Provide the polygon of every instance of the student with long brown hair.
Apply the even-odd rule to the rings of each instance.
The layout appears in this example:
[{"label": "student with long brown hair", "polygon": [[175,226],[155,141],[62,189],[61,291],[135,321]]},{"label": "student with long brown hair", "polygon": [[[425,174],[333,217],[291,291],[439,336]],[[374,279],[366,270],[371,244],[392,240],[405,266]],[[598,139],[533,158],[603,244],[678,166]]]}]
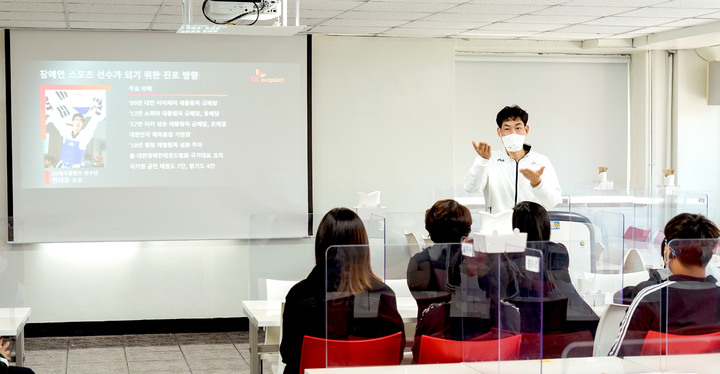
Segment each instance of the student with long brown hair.
[{"label": "student with long brown hair", "polygon": [[404,330],[403,322],[398,312],[394,292],[373,273],[370,265],[369,242],[362,220],[352,211],[346,208],[335,208],[325,215],[319,225],[315,242],[315,266],[306,279],[299,282],[288,293],[283,314],[283,334],[280,350],[285,367],[284,374],[298,374],[304,335],[324,338],[346,340],[358,338],[374,338],[393,334]]}]

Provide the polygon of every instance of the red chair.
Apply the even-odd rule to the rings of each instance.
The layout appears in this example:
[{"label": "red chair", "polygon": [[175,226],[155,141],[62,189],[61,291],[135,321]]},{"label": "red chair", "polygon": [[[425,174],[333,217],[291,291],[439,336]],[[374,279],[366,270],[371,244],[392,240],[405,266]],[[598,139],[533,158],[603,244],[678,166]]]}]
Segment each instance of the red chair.
[{"label": "red chair", "polygon": [[707,353],[716,353],[720,352],[720,332],[697,335],[683,335],[664,333],[653,331],[648,331],[643,342],[641,355],[692,354]]},{"label": "red chair", "polygon": [[300,374],[304,373],[305,369],[350,366],[367,366],[396,365],[401,362],[403,353],[402,338],[402,332],[398,332],[384,337],[361,340],[340,340],[326,339],[308,336],[304,336],[300,364]]},{"label": "red chair", "polygon": [[[557,358],[562,358],[566,348],[572,343],[576,343],[575,348],[568,351],[566,357],[588,357],[592,356],[593,342],[593,337],[590,331],[585,330],[581,331],[568,333],[553,333],[544,335],[533,333],[523,333],[520,351],[520,359],[534,359]],[[542,354],[540,347],[542,339]]]},{"label": "red chair", "polygon": [[463,341],[438,338],[426,335],[422,335],[418,361],[419,364],[451,363],[481,361],[516,360],[519,358],[520,347],[522,336],[518,334],[500,339],[479,341],[475,340],[469,340]]}]

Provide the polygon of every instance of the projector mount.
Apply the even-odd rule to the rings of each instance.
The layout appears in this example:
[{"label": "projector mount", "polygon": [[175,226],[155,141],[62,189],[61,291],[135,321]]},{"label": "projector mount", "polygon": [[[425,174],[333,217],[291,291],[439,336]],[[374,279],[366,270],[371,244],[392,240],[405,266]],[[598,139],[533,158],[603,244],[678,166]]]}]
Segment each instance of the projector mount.
[{"label": "projector mount", "polygon": [[277,17],[279,22],[283,7],[279,5],[285,0],[204,0],[202,6],[202,12],[206,19],[214,24],[225,25],[237,25],[239,21],[248,21],[252,20],[252,23],[244,24],[249,26],[255,24],[259,20],[269,20]]}]

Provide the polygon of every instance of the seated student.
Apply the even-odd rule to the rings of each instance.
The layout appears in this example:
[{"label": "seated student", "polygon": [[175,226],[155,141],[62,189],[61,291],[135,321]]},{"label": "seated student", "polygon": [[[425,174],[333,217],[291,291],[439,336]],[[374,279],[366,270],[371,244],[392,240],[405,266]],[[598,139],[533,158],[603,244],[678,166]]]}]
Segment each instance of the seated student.
[{"label": "seated student", "polygon": [[8,341],[4,343],[2,337],[0,337],[0,374],[34,374],[34,371],[28,368],[15,366],[10,366],[7,359],[10,355],[9,344],[11,343]]},{"label": "seated student", "polygon": [[449,259],[446,284],[451,295],[450,301],[432,304],[424,310],[417,323],[413,347],[413,363],[417,363],[420,350],[422,336],[425,335],[453,340],[494,339],[518,332],[520,328],[520,315],[517,308],[497,297],[496,283],[493,279],[498,277],[496,261],[497,257],[475,252],[474,256],[466,256],[460,251],[455,251]]},{"label": "seated student", "polygon": [[447,259],[459,249],[462,238],[469,234],[472,223],[471,213],[467,208],[454,200],[449,199],[437,201],[431,208],[426,211],[425,220],[425,227],[435,244],[414,255],[409,261],[407,269],[407,280],[409,288],[418,305],[418,317],[431,303],[449,301],[450,294],[446,287],[445,275],[447,268]]},{"label": "seated student", "polygon": [[[519,272],[517,294],[522,297],[541,297],[545,300],[567,299],[566,315],[560,316],[549,316],[546,313],[545,318],[559,318],[563,319],[546,325],[561,327],[563,332],[570,332],[587,330],[594,334],[598,324],[599,318],[592,309],[582,298],[572,284],[568,269],[569,265],[569,256],[567,248],[561,243],[550,242],[550,220],[548,212],[542,205],[528,201],[518,203],[513,209],[512,226],[522,232],[527,233],[528,248],[533,248],[541,251],[544,259],[543,282],[535,282],[522,276],[527,273]],[[540,293],[539,287],[542,287],[542,297]]]},{"label": "seated student", "polygon": [[286,365],[284,374],[298,374],[303,340],[305,335],[323,338],[338,339],[373,338],[404,331],[404,324],[397,310],[394,292],[375,275],[371,270],[367,234],[361,219],[351,210],[344,208],[335,208],[326,214],[320,222],[315,239],[315,265],[308,277],[292,287],[287,295],[283,315],[283,333],[280,348],[282,359]]},{"label": "seated student", "polygon": [[667,281],[642,289],[632,302],[621,324],[618,336],[608,355],[627,356],[640,354],[644,337],[649,330],[684,335],[696,335],[720,331],[720,288],[716,284],[717,280],[711,276],[706,276],[705,269],[716,247],[720,231],[714,223],[702,215],[682,213],[669,220],[664,229],[666,239],[663,244],[663,253],[667,268],[671,273]]},{"label": "seated student", "polygon": [[[659,284],[667,280],[669,273],[666,262],[664,262],[665,267],[658,269],[648,269],[649,276],[648,280],[639,283],[633,286],[625,286],[622,290],[617,292],[614,296],[614,300],[616,303],[631,304],[633,300],[641,290],[647,287]],[[699,236],[694,239],[710,239],[714,238],[712,230],[702,230],[697,232]],[[718,277],[713,274],[717,272],[712,265],[708,264],[705,269],[707,275],[712,275],[717,279]],[[665,240],[661,246],[659,254],[664,260],[664,243],[668,241],[668,232],[663,232]]]}]

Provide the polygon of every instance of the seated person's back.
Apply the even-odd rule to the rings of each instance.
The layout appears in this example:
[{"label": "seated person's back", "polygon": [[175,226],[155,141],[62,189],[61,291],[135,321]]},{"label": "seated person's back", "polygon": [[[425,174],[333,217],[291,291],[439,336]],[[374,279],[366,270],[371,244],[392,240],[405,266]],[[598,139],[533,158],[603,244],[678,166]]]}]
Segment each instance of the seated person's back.
[{"label": "seated person's back", "polygon": [[671,219],[665,227],[666,240],[663,244],[663,252],[667,268],[672,273],[665,282],[642,289],[632,302],[621,325],[615,342],[610,351],[610,355],[637,355],[641,353],[644,338],[648,331],[685,335],[705,334],[720,331],[720,290],[714,277],[705,275],[705,268],[714,252],[720,232],[713,222],[700,215],[683,213]]},{"label": "seated person's back", "polygon": [[438,200],[431,208],[426,211],[425,222],[425,227],[435,244],[414,255],[409,261],[407,271],[407,280],[409,288],[418,305],[418,318],[431,303],[450,301],[450,294],[447,289],[446,282],[447,261],[453,254],[459,250],[461,239],[469,234],[472,223],[472,218],[469,210],[464,206],[453,200]]},{"label": "seated person's back", "polygon": [[306,279],[299,282],[288,293],[283,314],[283,334],[280,350],[283,361],[286,365],[284,374],[299,374],[303,339],[305,335],[323,338],[343,340],[357,338],[374,338],[393,334],[404,330],[403,322],[397,310],[395,296],[392,290],[373,274],[370,265],[368,239],[362,221],[354,212],[344,208],[336,208],[327,213],[319,225],[316,237],[315,250],[316,264]]}]

